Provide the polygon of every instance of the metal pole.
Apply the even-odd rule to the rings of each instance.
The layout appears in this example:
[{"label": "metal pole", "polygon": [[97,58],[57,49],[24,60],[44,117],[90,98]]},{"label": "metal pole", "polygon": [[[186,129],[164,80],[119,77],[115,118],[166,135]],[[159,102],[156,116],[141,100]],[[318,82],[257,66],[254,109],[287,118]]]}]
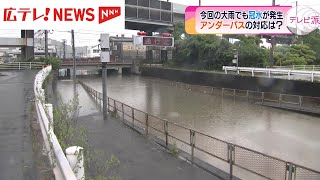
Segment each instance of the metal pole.
[{"label": "metal pole", "polygon": [[237,70],[239,66],[239,49],[237,52]]},{"label": "metal pole", "polygon": [[[276,45],[275,42],[275,36],[271,36],[271,43],[270,54],[269,58],[270,62],[268,63],[270,63],[270,67],[272,68],[274,63],[274,46]],[[275,6],[275,0],[272,0],[272,6]]]},{"label": "metal pole", "polygon": [[66,61],[66,41],[67,40],[63,39],[63,60]]},{"label": "metal pole", "polygon": [[72,48],[73,62],[73,75],[75,81],[76,79],[76,64],[75,49],[74,34],[74,30],[71,30],[72,38]]},{"label": "metal pole", "polygon": [[106,84],[107,76],[107,64],[106,62],[102,62],[102,77],[103,93],[103,114],[105,121],[107,118],[107,104],[108,106],[107,97],[107,88],[106,86],[107,82]]},{"label": "metal pole", "polygon": [[102,64],[102,81],[103,91],[103,112],[104,120],[107,120],[107,115],[109,104],[109,99],[107,95],[107,62],[110,62],[110,53],[109,55],[110,49],[110,42],[109,35],[107,34],[101,34],[100,37],[100,41],[99,39],[101,50],[100,57]]},{"label": "metal pole", "polygon": [[[298,6],[298,1],[296,1],[296,17],[299,17],[297,16],[298,12],[298,8],[297,10]],[[298,34],[297,36],[298,32],[297,25],[297,21],[295,22],[296,28],[296,40],[298,36]]]},{"label": "metal pole", "polygon": [[48,32],[49,31],[45,30],[45,58],[49,57],[48,56]]}]

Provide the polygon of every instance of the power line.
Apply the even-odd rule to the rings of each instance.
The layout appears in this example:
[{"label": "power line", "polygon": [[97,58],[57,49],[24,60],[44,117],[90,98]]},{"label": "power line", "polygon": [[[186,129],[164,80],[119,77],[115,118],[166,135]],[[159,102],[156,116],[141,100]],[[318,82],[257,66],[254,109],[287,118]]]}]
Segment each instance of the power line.
[{"label": "power line", "polygon": [[285,3],[281,4],[284,5],[290,0],[286,0]]}]

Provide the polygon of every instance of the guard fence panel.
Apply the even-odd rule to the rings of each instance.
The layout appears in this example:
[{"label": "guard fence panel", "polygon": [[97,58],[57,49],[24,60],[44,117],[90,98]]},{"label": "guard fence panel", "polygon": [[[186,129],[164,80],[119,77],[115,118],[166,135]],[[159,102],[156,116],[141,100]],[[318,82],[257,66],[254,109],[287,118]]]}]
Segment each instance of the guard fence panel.
[{"label": "guard fence panel", "polygon": [[[291,180],[295,179],[300,180],[315,180],[320,179],[320,172],[274,157],[240,146],[218,139],[195,130],[154,116],[108,97],[111,111],[115,109],[112,107],[117,107],[115,111],[119,111],[123,119],[126,123],[130,123],[132,128],[138,128],[142,134],[149,136],[155,137],[163,142],[168,148],[173,145],[177,147],[181,151],[188,153],[190,158],[190,161],[194,163],[196,158],[215,166],[218,166],[229,174],[231,180],[234,174],[241,177],[245,174],[250,174],[264,179],[285,180]],[[80,81],[80,83],[86,91],[94,97],[100,93]],[[254,94],[254,98],[261,100],[263,99],[263,94],[256,92],[256,94],[246,91],[247,96]],[[268,94],[266,98],[275,100],[274,94]],[[236,168],[243,170],[245,173],[235,173]],[[295,96],[287,98],[296,100]],[[101,101],[98,97],[94,99]],[[218,161],[222,163],[215,163]],[[244,178],[249,177],[245,175]],[[138,121],[139,125],[136,125]]]}]

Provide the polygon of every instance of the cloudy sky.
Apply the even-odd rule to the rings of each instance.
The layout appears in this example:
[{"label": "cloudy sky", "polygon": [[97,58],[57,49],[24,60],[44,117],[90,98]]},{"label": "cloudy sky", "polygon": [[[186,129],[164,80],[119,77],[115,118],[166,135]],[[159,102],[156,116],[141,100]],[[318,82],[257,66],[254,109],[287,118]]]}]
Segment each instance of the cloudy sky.
[{"label": "cloudy sky", "polygon": [[[272,5],[272,0],[226,0],[222,1],[214,0],[201,0],[202,5],[215,6],[223,6],[223,5],[227,6],[234,5],[232,6],[241,5],[243,6],[248,5]],[[99,38],[99,34],[104,31],[95,30],[93,31],[80,30],[75,32],[75,44],[78,46],[92,45],[97,44],[97,39]],[[69,32],[62,32],[57,30],[50,34],[49,33],[49,38],[59,40],[66,39],[69,45],[71,41],[71,36]],[[297,5],[302,5],[311,7],[318,12],[320,12],[320,0],[299,0]],[[0,37],[19,37],[19,30],[3,30],[2,31],[0,27]],[[168,0],[171,2],[183,4],[188,5],[198,5],[199,0]],[[276,0],[276,5],[282,5],[295,6],[295,1],[291,0]],[[135,35],[137,31],[125,31],[127,37],[128,36]],[[112,35],[115,35],[115,32],[108,32]]]}]

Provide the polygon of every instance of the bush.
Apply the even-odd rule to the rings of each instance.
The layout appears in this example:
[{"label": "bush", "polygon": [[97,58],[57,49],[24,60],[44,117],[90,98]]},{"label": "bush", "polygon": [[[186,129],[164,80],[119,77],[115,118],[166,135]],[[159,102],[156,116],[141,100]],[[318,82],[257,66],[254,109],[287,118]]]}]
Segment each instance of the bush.
[{"label": "bush", "polygon": [[39,62],[43,62],[47,65],[52,65],[52,69],[55,70],[59,69],[61,64],[61,60],[59,58],[53,57],[49,57],[45,58],[41,58],[40,57]]}]

